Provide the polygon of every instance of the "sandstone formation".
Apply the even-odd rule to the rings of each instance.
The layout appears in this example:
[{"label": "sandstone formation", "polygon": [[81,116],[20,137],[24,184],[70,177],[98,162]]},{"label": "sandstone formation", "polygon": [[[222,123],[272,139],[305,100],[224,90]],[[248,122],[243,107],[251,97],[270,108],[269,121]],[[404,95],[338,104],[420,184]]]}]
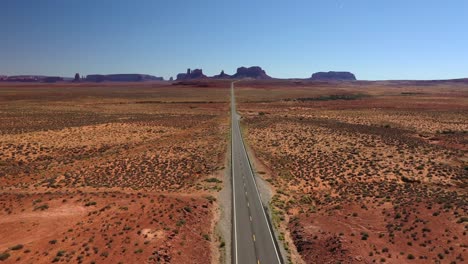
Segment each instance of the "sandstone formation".
[{"label": "sandstone formation", "polygon": [[204,78],[208,77],[204,75],[202,69],[197,69],[193,70],[189,76],[192,79]]},{"label": "sandstone formation", "polygon": [[233,77],[230,75],[225,73],[223,69],[219,75],[212,76],[214,77],[211,78],[216,79],[229,79]]},{"label": "sandstone formation", "polygon": [[53,83],[61,81],[64,81],[64,78],[60,77],[45,77],[43,80],[43,82],[49,83]]},{"label": "sandstone formation", "polygon": [[313,74],[310,79],[312,80],[323,81],[355,81],[356,79],[355,75],[350,72],[340,72],[330,71],[328,72],[318,72]]},{"label": "sandstone formation", "polygon": [[46,78],[48,77],[44,76],[26,75],[17,75],[15,76],[10,76],[6,77],[5,81],[14,82],[38,82],[42,81]]},{"label": "sandstone formation", "polygon": [[254,67],[245,68],[247,67],[242,67],[238,68],[236,74],[235,74],[231,77],[238,79],[248,78],[259,79],[272,79],[271,77],[267,75],[265,71],[260,67],[256,66],[252,66]]},{"label": "sandstone formation", "polygon": [[75,82],[79,82],[81,78],[79,73],[76,73],[73,81]]},{"label": "sandstone formation", "polygon": [[156,77],[151,75],[139,74],[116,74],[104,75],[94,74],[92,75],[87,75],[86,79],[84,80],[91,82],[101,82],[105,81],[118,82],[131,82],[150,81],[163,81],[163,77]]},{"label": "sandstone formation", "polygon": [[179,73],[178,75],[177,73],[176,80],[185,80],[187,76],[187,74],[183,73]]},{"label": "sandstone formation", "polygon": [[192,69],[188,68],[186,73],[181,73],[177,75],[177,80],[190,80],[194,79],[207,78],[207,76],[203,74],[203,73],[202,69],[196,69],[192,71],[190,70]]}]

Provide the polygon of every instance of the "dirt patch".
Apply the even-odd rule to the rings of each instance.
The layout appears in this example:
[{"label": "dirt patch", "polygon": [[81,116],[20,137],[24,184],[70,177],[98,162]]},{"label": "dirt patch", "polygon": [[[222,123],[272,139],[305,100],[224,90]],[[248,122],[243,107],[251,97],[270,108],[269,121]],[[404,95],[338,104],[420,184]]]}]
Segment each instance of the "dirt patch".
[{"label": "dirt patch", "polygon": [[[9,252],[11,261],[19,260],[27,262],[48,263],[52,261],[94,262],[137,261],[187,263],[204,263],[211,255],[209,236],[212,228],[204,222],[212,217],[212,200],[195,196],[161,195],[137,193],[87,193],[47,194],[1,194],[0,206],[2,210],[0,233],[0,251]],[[12,249],[16,245],[23,245],[21,250]]]}]

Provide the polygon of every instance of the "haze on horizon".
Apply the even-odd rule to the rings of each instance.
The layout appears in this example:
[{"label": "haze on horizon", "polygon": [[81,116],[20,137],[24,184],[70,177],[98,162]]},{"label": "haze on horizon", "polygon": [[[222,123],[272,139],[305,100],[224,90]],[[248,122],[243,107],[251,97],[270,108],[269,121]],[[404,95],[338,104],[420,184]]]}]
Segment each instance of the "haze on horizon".
[{"label": "haze on horizon", "polygon": [[73,76],[76,71],[83,75],[95,73],[144,73],[168,78],[189,68],[203,68],[205,75],[216,75],[222,70],[231,74],[240,66],[261,66],[271,76],[281,78],[305,78],[317,71],[341,70],[354,72],[359,79],[377,80],[382,79],[447,79],[468,77],[468,39],[466,33],[468,2],[462,0],[442,1],[428,0],[402,1],[341,0],[327,1],[294,0],[290,1],[213,1],[186,1],[182,0],[160,1],[142,0],[137,2],[116,0],[97,1],[32,1],[19,0],[3,2],[1,10],[0,74],[11,75],[27,74]]}]

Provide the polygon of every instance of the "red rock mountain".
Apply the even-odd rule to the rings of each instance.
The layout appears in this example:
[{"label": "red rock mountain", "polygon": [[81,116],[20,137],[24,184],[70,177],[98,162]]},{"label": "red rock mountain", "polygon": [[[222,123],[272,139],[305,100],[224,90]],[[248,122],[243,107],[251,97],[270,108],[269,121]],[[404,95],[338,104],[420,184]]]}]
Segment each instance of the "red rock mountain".
[{"label": "red rock mountain", "polygon": [[355,81],[356,79],[355,75],[349,72],[340,72],[330,71],[328,72],[318,72],[313,74],[310,79],[312,80],[323,81]]},{"label": "red rock mountain", "polygon": [[255,66],[247,68],[246,67],[242,67],[238,68],[236,73],[232,77],[236,79],[250,78],[255,79],[272,79],[272,77],[268,76],[264,70],[261,67]]},{"label": "red rock mountain", "polygon": [[191,69],[187,69],[187,73],[181,73],[177,75],[177,79],[178,81],[183,80],[190,80],[194,79],[207,78],[207,76],[203,74],[203,73],[202,69],[196,69],[192,71]]}]

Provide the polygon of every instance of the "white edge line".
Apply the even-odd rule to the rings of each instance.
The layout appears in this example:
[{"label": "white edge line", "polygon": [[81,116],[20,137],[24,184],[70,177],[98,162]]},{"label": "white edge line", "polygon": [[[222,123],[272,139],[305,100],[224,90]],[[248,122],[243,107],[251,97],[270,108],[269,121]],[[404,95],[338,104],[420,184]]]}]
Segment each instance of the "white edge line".
[{"label": "white edge line", "polygon": [[234,117],[234,104],[233,83],[231,83],[231,120],[231,166],[233,190],[233,196],[232,194],[233,200],[234,221],[234,238],[235,258],[235,263],[237,264],[238,262],[238,258],[237,239],[237,229],[236,216],[235,195],[235,187],[234,166],[234,155],[233,151],[234,145],[234,135],[233,131]]},{"label": "white edge line", "polygon": [[[263,204],[261,200],[255,178],[254,178],[251,165],[244,145],[242,134],[240,134],[241,138],[242,145],[244,150],[244,153],[248,161],[250,170],[249,169],[250,174],[252,177],[255,187],[258,198],[262,207],[261,210],[262,211],[268,228],[275,252],[277,257],[278,263],[282,263],[280,260],[278,252],[273,237],[265,212],[264,207],[263,209]],[[240,126],[239,129],[240,131]]]}]

